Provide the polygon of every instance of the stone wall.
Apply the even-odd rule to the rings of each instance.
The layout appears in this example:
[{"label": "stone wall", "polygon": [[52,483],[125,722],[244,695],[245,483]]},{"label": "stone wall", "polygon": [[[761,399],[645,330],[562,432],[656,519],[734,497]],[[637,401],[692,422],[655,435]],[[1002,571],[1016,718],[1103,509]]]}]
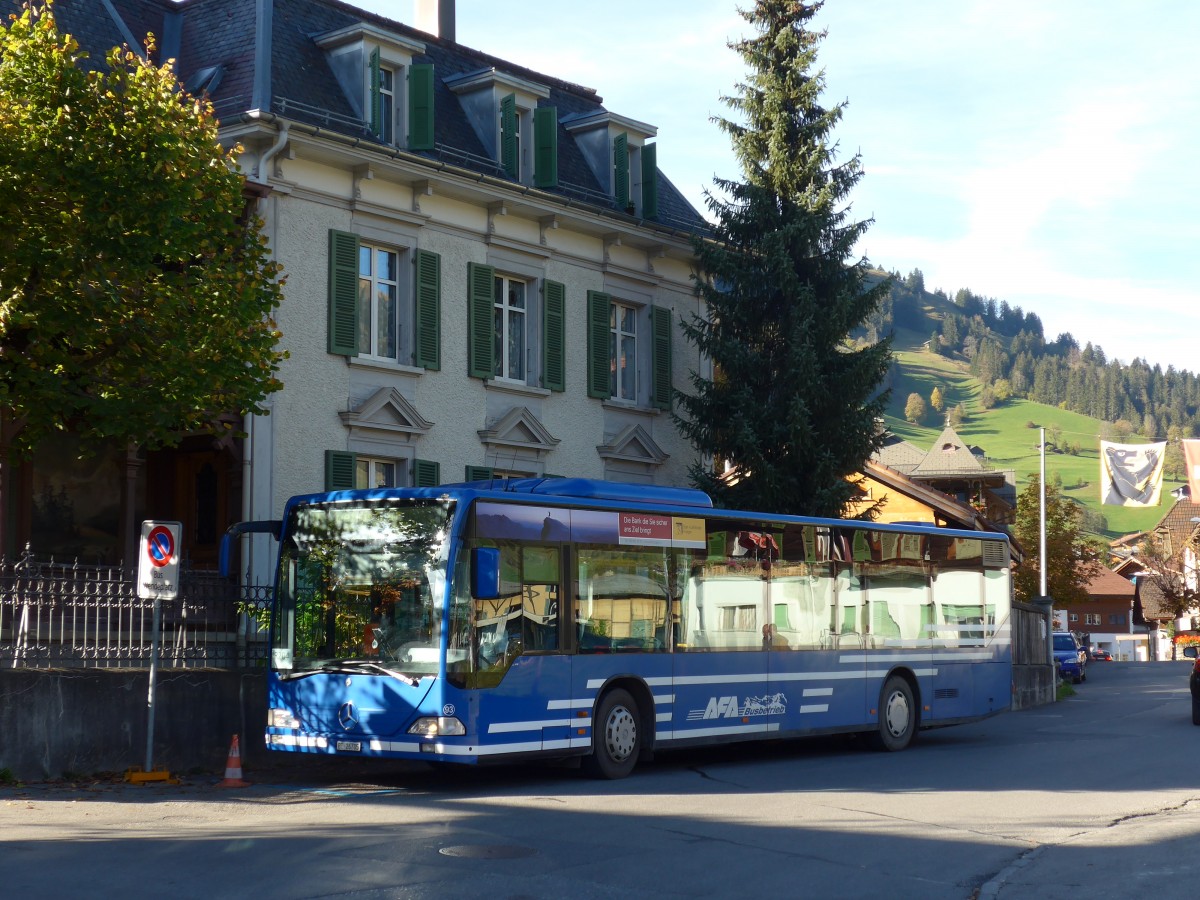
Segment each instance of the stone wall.
[{"label": "stone wall", "polygon": [[[37,781],[145,767],[149,670],[113,669],[14,670],[0,671],[0,769],[21,781]],[[265,758],[262,737],[266,706],[264,673],[197,669],[158,671],[154,711],[153,768],[164,767],[173,773],[224,772],[233,735],[238,733],[242,763],[253,764]]]}]

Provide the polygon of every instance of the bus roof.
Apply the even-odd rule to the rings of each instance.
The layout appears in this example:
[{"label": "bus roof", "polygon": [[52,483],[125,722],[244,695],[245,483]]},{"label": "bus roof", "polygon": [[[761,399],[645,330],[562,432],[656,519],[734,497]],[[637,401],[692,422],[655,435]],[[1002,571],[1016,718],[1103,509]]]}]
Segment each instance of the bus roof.
[{"label": "bus roof", "polygon": [[378,501],[397,498],[438,498],[444,496],[455,496],[465,501],[477,499],[510,500],[527,503],[544,503],[601,508],[613,503],[645,511],[675,512],[709,510],[708,515],[724,518],[760,518],[771,521],[792,521],[839,527],[862,527],[886,531],[909,532],[932,532],[986,540],[1000,540],[1010,544],[1009,535],[1002,531],[980,531],[944,528],[930,523],[878,523],[867,521],[833,519],[745,510],[731,510],[714,508],[710,497],[701,490],[580,478],[520,478],[451,483],[431,487],[381,488],[326,492],[293,497],[287,504],[289,509],[297,504]]}]

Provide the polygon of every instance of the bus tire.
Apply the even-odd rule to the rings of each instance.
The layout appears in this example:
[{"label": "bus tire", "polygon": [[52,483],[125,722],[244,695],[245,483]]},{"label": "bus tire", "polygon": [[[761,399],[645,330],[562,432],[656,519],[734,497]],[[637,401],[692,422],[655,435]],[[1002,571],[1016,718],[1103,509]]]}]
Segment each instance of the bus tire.
[{"label": "bus tire", "polygon": [[629,693],[622,689],[615,689],[603,695],[596,709],[593,720],[593,748],[591,754],[583,758],[582,768],[590,776],[603,779],[617,779],[629,776],[637,762],[641,747],[641,736],[637,704]]},{"label": "bus tire", "polygon": [[892,752],[902,750],[909,746],[915,736],[917,724],[917,711],[911,686],[903,677],[891,676],[886,681],[881,692],[878,714],[878,726],[874,736],[874,743],[877,749]]}]

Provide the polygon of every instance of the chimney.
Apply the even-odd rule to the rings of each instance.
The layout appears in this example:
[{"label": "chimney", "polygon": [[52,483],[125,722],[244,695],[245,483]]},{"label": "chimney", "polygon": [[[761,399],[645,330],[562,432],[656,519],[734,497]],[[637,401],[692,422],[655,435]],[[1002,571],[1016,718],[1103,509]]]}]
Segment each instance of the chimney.
[{"label": "chimney", "polygon": [[455,5],[454,0],[416,0],[415,8],[416,16],[416,27],[425,32],[452,42],[456,42],[455,27]]}]

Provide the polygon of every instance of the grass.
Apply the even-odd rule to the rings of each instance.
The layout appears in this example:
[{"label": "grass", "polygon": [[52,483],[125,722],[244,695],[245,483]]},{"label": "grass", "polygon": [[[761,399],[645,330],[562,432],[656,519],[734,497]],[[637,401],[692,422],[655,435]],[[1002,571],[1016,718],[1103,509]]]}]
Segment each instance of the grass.
[{"label": "grass", "polygon": [[1107,518],[1107,528],[1099,536],[1107,540],[1152,528],[1169,509],[1173,501],[1168,492],[1180,482],[1165,482],[1159,507],[1135,508],[1102,505],[1099,485],[1100,471],[1099,448],[1101,421],[1081,414],[1017,398],[985,411],[977,404],[981,387],[963,362],[917,349],[901,349],[905,333],[897,334],[895,354],[898,364],[886,425],[894,434],[923,450],[930,448],[945,424],[945,416],[931,411],[923,422],[913,425],[902,418],[908,394],[916,391],[927,400],[934,386],[942,387],[948,409],[962,401],[967,411],[966,420],[955,430],[969,444],[981,447],[994,468],[1014,471],[1019,493],[1040,470],[1039,427],[1047,427],[1047,441],[1054,425],[1060,429],[1063,448],[1078,444],[1079,455],[1048,448],[1046,459],[1047,481],[1052,484],[1056,475],[1061,479],[1064,495]]}]

